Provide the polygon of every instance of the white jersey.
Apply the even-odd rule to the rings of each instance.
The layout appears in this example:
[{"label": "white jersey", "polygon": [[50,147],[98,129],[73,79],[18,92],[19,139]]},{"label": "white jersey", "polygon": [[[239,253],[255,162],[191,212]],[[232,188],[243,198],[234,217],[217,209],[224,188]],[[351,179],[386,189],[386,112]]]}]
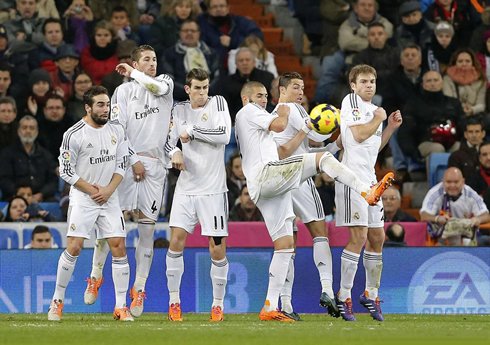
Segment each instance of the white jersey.
[{"label": "white jersey", "polygon": [[174,84],[171,78],[164,74],[158,76],[153,78],[135,69],[131,74],[132,81],[121,85],[116,88],[111,100],[111,119],[119,121],[125,129],[129,139],[130,155],[131,166],[139,160],[135,154],[142,154],[160,158],[166,167],[170,167],[170,163],[164,153],[164,147],[168,134],[173,103],[173,90]]},{"label": "white jersey", "polygon": [[235,130],[237,143],[242,157],[242,168],[247,181],[248,190],[252,200],[256,202],[260,193],[260,181],[257,181],[256,177],[268,162],[279,160],[277,147],[272,134],[269,130],[270,124],[279,116],[274,112],[270,115],[265,109],[254,103],[249,103],[242,108],[236,115]]},{"label": "white jersey", "polygon": [[[451,212],[451,216],[457,218],[464,218],[468,219],[474,216],[479,216],[489,211],[482,197],[470,187],[464,184],[461,196],[455,201],[449,199],[449,207]],[[423,212],[434,215],[439,215],[443,205],[445,193],[443,183],[441,182],[429,190],[423,201],[422,207],[420,210],[420,215]]]},{"label": "white jersey", "polygon": [[[287,105],[290,109],[289,122],[285,130],[277,133],[273,131],[273,136],[278,146],[282,146],[294,138],[299,131],[301,130],[309,116],[305,109],[299,104],[291,102],[293,103],[278,103],[274,110],[277,111],[278,107],[283,104]],[[332,135],[322,135],[312,130],[308,134],[300,145],[291,155],[296,155],[310,152],[309,139],[310,139],[316,142],[322,142],[330,138]]]},{"label": "white jersey", "polygon": [[342,159],[342,163],[349,167],[362,181],[372,185],[376,182],[375,165],[377,157],[382,141],[382,122],[376,131],[372,136],[360,143],[355,140],[352,132],[349,127],[368,123],[374,119],[374,111],[379,107],[370,103],[364,102],[359,95],[352,93],[344,97],[341,108],[341,135],[344,151]]},{"label": "white jersey", "polygon": [[[70,203],[87,206],[104,208],[108,203],[101,206],[92,200],[90,196],[73,186],[80,178],[90,184],[96,184],[104,187],[109,185],[114,173],[124,176],[127,164],[127,160],[129,155],[128,146],[128,142],[123,128],[119,123],[110,121],[101,128],[94,128],[82,119],[65,132],[60,150],[59,162],[60,164],[60,176],[68,183],[72,186],[70,190]],[[110,199],[117,198],[117,190]]]},{"label": "white jersey", "polygon": [[178,180],[175,191],[176,194],[195,195],[207,195],[227,192],[226,175],[224,160],[225,145],[229,143],[232,125],[227,103],[222,96],[209,97],[205,105],[196,109],[192,108],[190,101],[181,102],[175,105],[172,111],[172,124],[165,150],[170,158],[175,151],[179,150],[176,145],[182,132],[186,130],[191,137],[191,141],[182,145],[185,167],[185,171],[181,171]]}]

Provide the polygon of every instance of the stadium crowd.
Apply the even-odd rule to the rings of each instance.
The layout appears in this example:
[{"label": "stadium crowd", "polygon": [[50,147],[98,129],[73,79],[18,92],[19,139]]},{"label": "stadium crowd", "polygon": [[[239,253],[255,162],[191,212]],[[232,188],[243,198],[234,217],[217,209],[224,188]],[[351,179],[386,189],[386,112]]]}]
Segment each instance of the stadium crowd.
[{"label": "stadium crowd", "polygon": [[[210,95],[222,95],[227,101],[232,121],[242,106],[240,90],[248,81],[259,81],[268,88],[268,110],[273,110],[278,101],[278,73],[273,54],[265,44],[263,31],[251,18],[233,14],[227,0],[71,0],[6,0],[0,2],[0,186],[2,200],[8,202],[2,221],[66,221],[68,187],[60,185],[58,156],[64,132],[85,115],[82,95],[92,85],[101,85],[107,87],[110,97],[117,87],[131,79],[114,71],[118,63],[131,63],[131,50],[142,43],[154,46],[158,61],[158,74],[165,73],[174,80],[173,102],[185,101],[188,96],[184,91],[186,73],[196,67],[204,69],[210,76]],[[386,108],[387,114],[400,109],[405,121],[379,156],[378,172],[390,169],[396,172],[396,188],[389,188],[383,197],[385,218],[389,222],[426,221],[437,227],[446,225],[446,211],[442,204],[427,208],[428,200],[424,200],[421,212],[402,205],[404,183],[426,181],[431,177],[430,158],[432,154],[451,153],[447,166],[460,169],[446,172],[442,185],[430,186],[444,190],[455,203],[462,194],[476,192],[490,208],[490,145],[486,136],[490,129],[490,8],[481,0],[289,0],[265,2],[273,6],[288,6],[291,15],[299,20],[306,35],[304,53],[315,57],[321,62],[321,70],[311,104],[304,104],[305,109],[324,102],[339,106],[344,96],[350,92],[348,73],[357,64],[369,64],[377,70],[377,94],[372,103]],[[230,221],[264,221],[262,216],[250,197],[234,140],[227,147],[227,183]],[[334,181],[323,173],[316,177],[315,182],[328,220],[335,213]],[[159,219],[168,219],[178,171],[174,169],[169,175],[167,201]],[[389,241],[403,243],[404,228],[390,227]],[[57,218],[39,203],[58,202],[62,216]],[[481,229],[472,244],[488,245],[488,230]],[[458,191],[452,194],[447,190],[447,175],[457,180]],[[127,211],[125,220],[133,220],[138,216]],[[470,208],[462,218],[477,216]]]}]

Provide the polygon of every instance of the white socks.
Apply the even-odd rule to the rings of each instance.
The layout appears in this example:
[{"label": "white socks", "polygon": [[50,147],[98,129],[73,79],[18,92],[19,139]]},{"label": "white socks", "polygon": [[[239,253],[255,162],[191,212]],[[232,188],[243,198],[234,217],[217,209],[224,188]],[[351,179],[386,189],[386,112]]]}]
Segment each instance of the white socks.
[{"label": "white socks", "polygon": [[155,222],[149,219],[145,218],[138,221],[138,226],[139,240],[135,250],[136,266],[136,276],[134,286],[137,291],[145,291],[146,280],[147,280],[151,266],[153,257],[153,238]]},{"label": "white socks", "polygon": [[269,282],[267,295],[266,299],[265,306],[266,311],[273,311],[277,309],[278,305],[279,295],[284,285],[286,278],[289,266],[293,253],[293,248],[287,249],[274,251],[269,270]]},{"label": "white socks", "polygon": [[223,303],[225,295],[226,289],[229,266],[226,256],[224,259],[219,261],[211,260],[212,262],[210,273],[212,283],[213,287],[213,303],[212,307],[219,306],[223,309],[224,307]]},{"label": "white socks", "polygon": [[65,294],[66,288],[70,280],[74,270],[78,256],[72,256],[65,250],[61,255],[58,264],[57,273],[56,286],[53,298],[53,300],[59,300],[62,304],[65,298]]},{"label": "white socks", "polygon": [[341,163],[329,152],[325,152],[322,156],[319,163],[320,169],[332,178],[339,182],[344,184],[353,189],[360,194],[370,192],[370,186],[361,181],[354,172],[346,166]]},{"label": "white socks", "polygon": [[106,239],[95,240],[95,245],[94,249],[92,269],[90,277],[99,280],[102,276],[103,268],[109,252],[110,248]]},{"label": "white socks", "polygon": [[367,295],[368,298],[374,300],[378,297],[378,289],[380,285],[381,275],[383,265],[382,258],[382,253],[368,252],[365,250],[363,254],[363,263],[365,268],[366,274],[366,287],[365,289],[368,294]]},{"label": "white socks", "polygon": [[332,258],[330,249],[329,245],[329,241],[327,237],[317,237],[313,239],[313,254],[315,265],[318,270],[322,287],[322,293],[325,292],[333,301],[334,297],[334,294],[332,286],[333,282],[332,273]]},{"label": "white socks", "polygon": [[[180,288],[181,280],[184,270],[183,252],[174,252],[169,249],[167,253],[166,260],[166,264],[167,268],[166,272],[167,280],[167,284],[170,297],[169,300],[169,305],[177,303],[181,304],[180,303]],[[213,292],[214,290],[214,283],[213,285]]]},{"label": "white socks", "polygon": [[281,310],[287,313],[293,313],[292,298],[292,290],[294,282],[294,265],[295,253],[293,253],[291,257],[285,282],[280,294],[281,304]]},{"label": "white socks", "polygon": [[354,278],[357,271],[358,263],[360,255],[346,250],[344,249],[341,256],[341,281],[340,285],[339,298],[341,301],[345,301],[346,299],[351,298],[351,290],[353,286]]},{"label": "white socks", "polygon": [[113,257],[112,262],[112,274],[115,292],[115,308],[122,308],[126,306],[126,296],[129,285],[130,270],[127,256],[116,258]]}]

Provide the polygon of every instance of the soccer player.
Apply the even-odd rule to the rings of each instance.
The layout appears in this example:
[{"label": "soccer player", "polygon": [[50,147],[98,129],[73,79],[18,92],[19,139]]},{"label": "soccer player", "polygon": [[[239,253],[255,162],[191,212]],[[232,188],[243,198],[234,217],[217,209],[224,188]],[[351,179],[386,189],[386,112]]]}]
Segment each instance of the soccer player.
[{"label": "soccer player", "polygon": [[[326,308],[331,316],[339,317],[340,313],[335,302],[335,298],[332,286],[332,260],[322,203],[313,180],[309,178],[296,189],[292,190],[293,210],[295,215],[301,219],[309,231],[313,239],[313,258],[319,273],[322,289],[322,293],[320,297],[320,305]],[[279,100],[275,110],[282,104],[286,104],[290,109],[289,121],[285,130],[281,132],[273,132],[273,136],[278,146],[279,159],[284,159],[294,155],[319,151],[309,147],[309,139],[319,143],[328,139],[332,135],[321,135],[305,126],[305,121],[309,121],[309,115],[301,105],[304,94],[304,81],[299,73],[293,72],[283,74],[279,80]],[[294,312],[291,301],[294,278],[294,262],[295,254],[293,254],[285,284],[280,296],[281,302],[281,310],[299,319],[298,315]],[[319,150],[328,151],[334,154],[340,149],[335,142]],[[297,227],[293,224],[295,248],[297,239]]]},{"label": "soccer player", "polygon": [[94,225],[98,226],[97,238],[106,239],[112,253],[112,271],[116,300],[114,318],[123,321],[134,321],[126,304],[126,296],[129,284],[129,268],[125,245],[126,231],[116,189],[122,180],[125,173],[129,151],[124,129],[119,123],[108,122],[110,109],[110,99],[105,88],[101,86],[93,86],[84,93],[83,98],[86,112],[86,116],[65,132],[60,150],[60,176],[71,185],[70,194],[70,209],[68,215],[68,241],[66,250],[61,254],[58,265],[55,291],[48,313],[48,321],[61,321],[66,288],[72,275],[84,241],[89,238]]},{"label": "soccer player", "polygon": [[[165,73],[156,77],[157,61],[154,49],[146,44],[134,49],[132,53],[132,67],[124,62],[116,66],[116,70],[125,77],[132,77],[132,81],[121,85],[115,90],[112,99],[111,119],[120,122],[126,130],[129,141],[130,163],[133,169],[128,169],[119,189],[121,210],[139,210],[138,227],[139,240],[135,252],[137,266],[135,281],[130,293],[132,301],[130,309],[133,317],[140,317],[143,311],[143,302],[146,297],[145,288],[153,257],[154,226],[161,208],[167,175],[167,168],[171,166],[163,151],[169,130],[171,110],[173,103],[173,82]],[[85,304],[93,304],[97,297],[99,288],[103,281],[102,274],[103,267],[108,253],[107,244],[103,241],[97,241],[93,258],[93,265],[84,298]]]},{"label": "soccer player", "polygon": [[[298,187],[309,178],[321,171],[326,173],[333,178],[348,185],[364,197],[369,204],[376,204],[384,190],[388,187],[393,177],[392,173],[387,174],[379,183],[372,187],[362,181],[348,168],[337,161],[330,152],[320,153],[309,153],[292,156],[283,160],[279,160],[278,151],[271,132],[280,132],[286,129],[289,121],[290,108],[286,105],[282,105],[271,115],[265,109],[267,102],[267,89],[259,82],[249,82],[242,87],[241,96],[244,107],[238,112],[236,119],[236,138],[242,157],[243,170],[246,177],[250,196],[262,213],[270,235],[274,243],[274,251],[269,270],[269,283],[267,295],[264,307],[258,316],[262,320],[295,321],[294,317],[278,310],[279,295],[284,285],[294,250],[293,231],[293,222],[295,218],[290,190]],[[306,123],[307,129],[311,129],[311,123]]]},{"label": "soccer player", "polygon": [[[213,287],[213,301],[210,321],[223,321],[223,304],[229,267],[226,255],[226,244],[225,240],[228,235],[228,206],[225,165],[224,161],[225,145],[230,141],[231,121],[227,103],[222,96],[208,97],[210,77],[206,71],[194,68],[187,73],[185,91],[189,96],[189,100],[176,104],[172,111],[172,128],[165,148],[174,168],[181,170],[175,190],[170,218],[171,238],[166,260],[167,269],[166,273],[169,293],[169,321],[183,321],[180,303],[180,285],[184,269],[183,252],[188,232],[192,234],[197,223],[201,223],[201,234],[208,237],[212,264],[210,274]],[[175,146],[180,139],[182,146],[182,151]]]},{"label": "soccer player", "polygon": [[[355,193],[351,193],[353,188],[336,182],[335,187],[336,219],[337,226],[348,226],[350,233],[350,239],[341,256],[341,279],[340,290],[336,298],[336,302],[341,312],[343,319],[347,321],[356,321],[352,308],[351,291],[362,247],[366,244],[363,257],[363,261],[366,272],[366,285],[365,292],[360,298],[360,304],[367,308],[374,320],[385,321],[381,312],[378,291],[380,284],[382,265],[382,249],[385,236],[384,229],[384,216],[382,202],[377,205],[370,205]],[[341,135],[344,151],[342,162],[352,170],[366,184],[376,184],[375,165],[378,153],[386,144],[393,133],[402,124],[402,117],[400,111],[393,112],[389,117],[387,128],[383,131],[383,122],[387,117],[386,110],[371,103],[376,91],[376,71],[373,67],[366,65],[358,65],[353,68],[349,74],[350,85],[353,92],[344,98],[341,108]]]}]

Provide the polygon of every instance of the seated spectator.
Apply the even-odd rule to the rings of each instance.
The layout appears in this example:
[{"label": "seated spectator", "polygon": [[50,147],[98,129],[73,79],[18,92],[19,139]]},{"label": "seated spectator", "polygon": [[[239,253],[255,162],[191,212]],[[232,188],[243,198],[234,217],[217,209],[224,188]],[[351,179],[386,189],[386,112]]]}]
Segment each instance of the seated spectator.
[{"label": "seated spectator", "polygon": [[221,63],[226,62],[226,56],[229,50],[238,48],[246,37],[253,34],[263,40],[264,38],[263,34],[259,27],[252,21],[246,17],[234,15],[229,13],[228,0],[210,0],[207,13],[201,14],[198,18],[198,24],[201,30],[201,39],[205,42],[213,49],[217,51]]},{"label": "seated spectator", "polygon": [[239,151],[237,150],[230,156],[226,165],[227,180],[228,196],[229,209],[231,210],[236,203],[237,200],[240,195],[241,187],[246,184],[246,180],[244,174],[243,174],[241,158]]},{"label": "seated spectator", "polygon": [[4,97],[9,96],[9,88],[11,84],[12,80],[11,75],[12,71],[12,67],[7,62],[1,61],[0,62],[0,97]]},{"label": "seated spectator", "polygon": [[93,13],[90,7],[86,5],[85,0],[72,0],[70,5],[63,14],[66,30],[64,36],[66,42],[73,44],[76,48],[78,53],[81,53],[89,44],[89,39],[87,33],[92,32],[93,25],[95,24]]},{"label": "seated spectator", "polygon": [[118,60],[116,55],[117,43],[117,37],[113,26],[109,22],[102,20],[95,27],[93,36],[90,39],[90,45],[82,51],[80,60],[82,68],[88,72],[92,77],[95,85],[100,85],[102,78],[113,71],[118,64]]},{"label": "seated spectator", "polygon": [[15,101],[12,97],[6,96],[8,97],[0,97],[0,152],[6,147],[14,143],[17,137],[17,132],[18,122],[14,120],[16,120],[17,114],[17,110]]},{"label": "seated spectator", "polygon": [[340,26],[348,17],[350,13],[350,1],[342,0],[321,0],[320,5],[320,13],[323,19],[324,28],[322,40],[322,45],[320,53],[320,59],[322,60],[326,56],[334,54],[338,47],[338,34]]},{"label": "seated spectator", "polygon": [[401,17],[401,24],[397,27],[395,36],[397,42],[400,47],[403,47],[409,43],[416,43],[423,51],[429,44],[434,30],[435,24],[423,18],[420,1],[412,0],[404,3],[399,7],[399,13]]},{"label": "seated spectator", "polygon": [[87,114],[84,106],[83,97],[84,92],[93,85],[93,81],[91,77],[87,72],[82,70],[75,75],[73,79],[73,89],[70,98],[67,103],[67,113],[71,116],[73,120],[77,121]]},{"label": "seated spectator", "polygon": [[474,53],[469,48],[460,48],[452,56],[445,75],[443,79],[443,93],[448,96],[458,98],[461,102],[464,111],[466,115],[473,115],[485,111],[486,105],[486,92],[487,80],[486,75]]},{"label": "seated spectator", "polygon": [[43,225],[38,225],[33,229],[31,237],[31,242],[24,247],[24,249],[43,249],[58,248],[58,246],[53,240],[52,235],[48,227]]},{"label": "seated spectator", "polygon": [[45,105],[46,99],[49,95],[56,93],[56,92],[51,86],[51,79],[48,72],[43,69],[36,69],[30,73],[28,81],[28,86],[30,94],[27,100],[26,109],[23,113],[28,113],[35,117],[39,118],[43,116],[43,109]]},{"label": "seated spectator", "polygon": [[93,13],[95,19],[99,21],[102,20],[109,22],[111,18],[112,12],[115,7],[122,6],[126,9],[129,16],[130,23],[132,30],[137,30],[139,25],[140,15],[137,6],[137,1],[131,0],[106,0],[102,1],[89,1],[88,3]]},{"label": "seated spectator", "polygon": [[4,222],[23,222],[28,221],[29,215],[26,211],[27,207],[27,203],[25,199],[21,197],[17,196],[11,199],[8,205],[7,212]]},{"label": "seated spectator", "polygon": [[199,28],[195,21],[186,20],[182,23],[180,31],[180,39],[174,46],[165,50],[162,59],[162,63],[159,65],[162,71],[173,79],[175,85],[173,94],[175,101],[184,101],[188,99],[188,96],[184,89],[187,73],[194,68],[204,69],[210,75],[210,95],[217,94],[218,79],[220,68],[219,59],[216,52],[208,47],[207,44],[199,39],[200,35]]},{"label": "seated spectator", "polygon": [[241,189],[239,198],[239,202],[230,210],[229,215],[229,221],[248,221],[246,222],[255,221],[264,221],[259,209],[257,207],[253,202],[249,194],[248,189],[246,184],[244,184]]},{"label": "seated spectator", "polygon": [[228,103],[229,109],[233,124],[234,122],[236,114],[242,107],[242,102],[240,97],[240,93],[243,85],[250,81],[257,81],[265,85],[271,85],[274,76],[269,72],[260,70],[255,67],[255,59],[253,53],[247,48],[241,48],[236,55],[236,60],[237,70],[235,74],[222,78],[220,82],[223,88],[222,93]]},{"label": "seated spectator", "polygon": [[5,52],[7,51],[8,45],[8,39],[7,32],[4,26],[0,24],[0,59],[3,59],[4,57]]},{"label": "seated spectator", "polygon": [[409,98],[402,112],[404,119],[403,126],[400,127],[398,134],[398,142],[404,154],[416,161],[423,161],[425,158],[427,162],[430,155],[436,152],[453,152],[459,149],[459,142],[442,143],[431,141],[431,127],[435,125],[444,124],[449,120],[454,124],[460,124],[464,118],[464,114],[460,102],[455,98],[446,96],[442,92],[442,79],[439,73],[435,71],[429,71],[424,74],[421,95]]},{"label": "seated spectator", "polygon": [[45,222],[53,222],[57,221],[56,217],[49,212],[43,209],[34,199],[31,184],[27,182],[23,183],[22,182],[16,185],[16,191],[15,196],[19,196],[23,197],[26,201],[28,206],[25,212],[29,214],[29,220],[41,220]]},{"label": "seated spectator", "polygon": [[52,81],[52,87],[58,90],[63,92],[63,96],[62,96],[65,101],[70,98],[73,86],[73,79],[76,73],[78,67],[80,56],[76,51],[75,47],[70,44],[65,44],[59,48],[55,60],[57,68],[49,73]]},{"label": "seated spectator", "polygon": [[181,25],[184,21],[189,20],[195,21],[198,15],[199,9],[198,5],[192,0],[173,0],[168,7],[162,6],[161,9],[161,17],[155,19],[150,28],[149,41],[152,46],[155,50],[157,57],[162,56],[165,50],[174,46],[180,38],[180,31]]},{"label": "seated spectator", "polygon": [[459,47],[460,46],[466,46],[467,44],[468,35],[471,31],[471,26],[469,22],[468,14],[465,11],[464,0],[436,0],[424,13],[424,18],[434,23],[438,23],[440,21],[447,21],[453,25],[455,32],[455,39]]},{"label": "seated spectator", "polygon": [[468,186],[469,186],[479,194],[483,195],[490,185],[490,142],[485,142],[480,145],[478,150],[478,154],[479,164],[476,171],[473,172],[473,174],[469,175],[466,181]]},{"label": "seated spectator", "polygon": [[58,158],[64,134],[75,122],[70,114],[66,114],[66,109],[63,98],[58,95],[54,94],[47,97],[45,107],[43,108],[44,116],[39,119],[39,132],[38,141],[41,146],[51,153],[53,161],[58,166]]},{"label": "seated spectator", "polygon": [[[447,169],[441,182],[430,189],[423,201],[422,208],[420,209],[421,221],[432,223],[432,229],[437,228],[432,232],[440,245],[459,246],[463,243],[463,245],[469,245],[472,237],[473,239],[472,229],[484,223],[490,222],[490,216],[487,208],[483,200],[472,188],[465,184],[465,181],[460,170],[456,168]],[[452,226],[451,237],[443,233],[450,230],[445,228],[452,219],[457,220],[471,219],[467,223],[463,222],[456,222],[455,226]],[[465,233],[467,238],[462,238]]]},{"label": "seated spectator", "polygon": [[475,28],[471,34],[471,38],[470,40],[469,47],[475,52],[481,52],[485,50],[486,41],[483,37],[486,31],[490,30],[490,6],[486,7],[481,15],[482,22]]},{"label": "seated spectator", "polygon": [[169,241],[165,238],[158,238],[154,241],[154,245],[153,248],[169,248]]},{"label": "seated spectator", "polygon": [[42,27],[45,19],[38,16],[36,5],[36,0],[16,0],[16,11],[15,18],[7,21],[4,25],[8,35],[8,40],[11,42],[16,40],[30,42],[34,44],[39,44],[43,42],[44,37],[42,31]]},{"label": "seated spectator", "polygon": [[[130,81],[130,78],[124,76],[120,74],[115,70],[114,70],[103,78],[101,84],[103,86],[108,90],[109,95],[112,95],[117,87],[123,83]],[[130,65],[132,64],[131,55],[133,49],[137,47],[135,41],[131,40],[126,40],[124,41],[119,41],[117,49],[117,56],[119,63],[126,63]],[[85,115],[85,111],[83,107],[83,116]],[[83,92],[81,95],[83,96]]]},{"label": "seated spectator", "polygon": [[385,247],[406,247],[407,243],[404,241],[405,237],[405,230],[403,226],[399,224],[390,224],[386,230],[386,234],[385,241],[383,245]]},{"label": "seated spectator", "polygon": [[[484,33],[483,37],[483,41],[485,42],[484,46],[481,51],[476,52],[476,56],[479,62],[485,75],[490,75],[490,64],[487,64],[487,59],[490,59],[490,30],[489,30]],[[487,90],[490,88],[490,82],[487,76]],[[488,103],[488,98],[487,101]]]},{"label": "seated spectator", "polygon": [[120,41],[128,40],[129,39],[134,41],[139,45],[140,39],[138,34],[132,31],[130,26],[129,19],[129,15],[127,9],[123,6],[117,6],[112,9],[110,23],[112,24],[116,31],[119,42]]},{"label": "seated spectator", "polygon": [[302,26],[304,30],[303,53],[305,55],[318,55],[320,51],[321,47],[323,33],[323,24],[320,9],[320,1],[316,0],[289,0],[290,5],[292,2],[292,7],[291,11]]},{"label": "seated spectator", "polygon": [[411,215],[407,213],[400,209],[401,203],[401,196],[399,191],[395,187],[391,186],[383,193],[382,198],[384,210],[384,217],[386,222],[416,222],[417,220]]},{"label": "seated spectator", "polygon": [[15,187],[17,183],[29,181],[32,186],[34,194],[34,200],[38,202],[54,200],[54,196],[58,189],[59,180],[56,174],[56,165],[52,156],[49,152],[37,143],[35,141],[38,135],[38,124],[35,118],[29,115],[25,115],[19,122],[18,134],[19,138],[14,144],[4,149],[0,154],[0,187],[3,193],[4,200],[15,193]]},{"label": "seated spectator", "polygon": [[379,23],[373,23],[369,25],[367,38],[369,45],[367,48],[362,50],[354,56],[352,65],[366,64],[375,68],[377,73],[376,89],[379,94],[385,94],[384,90],[388,87],[389,81],[389,75],[396,70],[400,63],[400,53],[398,49],[391,47],[386,44],[388,37],[383,24]]},{"label": "seated spectator", "polygon": [[423,69],[428,70],[433,70],[438,72],[442,75],[445,73],[451,57],[454,52],[456,51],[457,47],[455,40],[453,40],[454,34],[454,29],[448,22],[439,22],[436,27],[430,43],[423,53]]},{"label": "seated spectator", "polygon": [[57,54],[58,48],[64,44],[63,37],[63,32],[61,22],[59,19],[49,18],[43,23],[42,31],[44,38],[43,42],[39,44],[37,48],[29,52],[29,62],[28,60],[29,69],[32,70],[39,68],[43,68],[49,72],[53,71],[57,69],[55,62]]},{"label": "seated spectator", "polygon": [[350,65],[355,54],[368,47],[369,44],[367,39],[368,33],[368,25],[375,22],[383,23],[389,39],[393,36],[393,26],[386,18],[382,17],[377,13],[376,8],[375,0],[352,0],[353,8],[348,18],[342,24],[339,30],[339,36],[338,43],[341,48],[332,55],[324,57],[321,64],[322,68],[322,74],[317,84],[313,101],[313,103],[325,103],[329,101],[330,97],[333,93],[339,77],[344,72],[346,65]]},{"label": "seated spectator", "polygon": [[[278,72],[275,63],[273,54],[267,50],[264,43],[261,39],[254,35],[250,35],[242,42],[239,48],[247,47],[254,54],[255,60],[255,66],[260,70],[268,71],[274,75],[274,77],[278,77]],[[228,70],[229,74],[234,74],[236,71],[236,67],[235,60],[238,49],[234,49],[229,51],[228,58]]]},{"label": "seated spectator", "polygon": [[267,111],[272,112],[278,103],[280,94],[279,89],[279,81],[280,77],[275,77],[277,78],[274,78],[270,86],[270,92],[271,100],[268,105],[267,110]]},{"label": "seated spectator", "polygon": [[448,161],[448,167],[455,167],[461,170],[464,178],[469,179],[474,173],[479,171],[479,148],[485,139],[486,133],[483,127],[482,119],[478,116],[466,117],[464,136],[461,140],[460,148],[451,154]]}]

